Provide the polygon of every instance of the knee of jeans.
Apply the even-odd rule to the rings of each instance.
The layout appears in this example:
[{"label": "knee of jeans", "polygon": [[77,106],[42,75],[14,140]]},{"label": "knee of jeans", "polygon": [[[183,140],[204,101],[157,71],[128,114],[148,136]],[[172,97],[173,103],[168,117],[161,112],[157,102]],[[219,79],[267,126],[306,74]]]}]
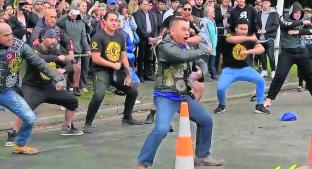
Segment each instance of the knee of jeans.
[{"label": "knee of jeans", "polygon": [[225,86],[219,85],[218,84],[217,92],[220,93],[221,93],[225,92],[226,88]]},{"label": "knee of jeans", "polygon": [[160,127],[156,127],[154,131],[154,134],[157,134],[155,135],[161,138],[165,138],[169,130],[169,127],[163,126],[158,126]]},{"label": "knee of jeans", "polygon": [[257,82],[257,83],[261,85],[265,85],[265,81],[264,78],[259,78]]},{"label": "knee of jeans", "polygon": [[35,113],[30,113],[32,114],[28,113],[27,117],[26,115],[23,121],[27,126],[32,126],[35,122],[36,118]]},{"label": "knee of jeans", "polygon": [[200,125],[206,127],[210,127],[211,129],[213,125],[213,121],[211,116],[209,115],[204,118],[202,120]]}]

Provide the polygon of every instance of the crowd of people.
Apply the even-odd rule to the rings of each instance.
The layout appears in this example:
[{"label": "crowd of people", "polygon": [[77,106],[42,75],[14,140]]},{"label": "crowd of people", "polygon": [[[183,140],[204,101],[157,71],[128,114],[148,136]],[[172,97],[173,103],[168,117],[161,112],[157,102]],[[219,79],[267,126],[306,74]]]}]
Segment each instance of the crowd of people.
[{"label": "crowd of people", "polygon": [[[35,109],[42,103],[56,104],[65,108],[65,121],[61,130],[61,135],[81,135],[93,132],[93,121],[107,91],[113,89],[118,94],[125,95],[123,125],[140,125],[144,123],[133,118],[132,113],[134,105],[141,102],[137,99],[140,83],[147,81],[155,81],[154,100],[156,110],[152,110],[145,123],[152,123],[156,114],[155,127],[145,142],[139,155],[137,169],[145,169],[152,164],[159,145],[170,129],[170,124],[174,114],[178,110],[180,101],[187,101],[190,105],[190,117],[197,123],[197,134],[195,165],[216,166],[223,164],[223,160],[217,160],[211,157],[210,152],[212,128],[212,118],[199,102],[205,89],[205,82],[218,81],[217,93],[219,104],[214,113],[220,114],[226,110],[225,95],[227,88],[236,81],[247,81],[256,84],[256,100],[255,113],[270,114],[268,110],[283,84],[292,65],[297,64],[300,90],[306,88],[312,93],[312,27],[311,22],[312,10],[301,6],[299,2],[294,3],[287,14],[279,16],[275,7],[271,7],[271,0],[255,0],[254,4],[248,4],[243,0],[205,0],[128,0],[109,0],[105,1],[81,0],[29,0],[9,1],[0,0],[0,75],[0,106],[7,108],[18,116],[12,129],[8,133],[8,140],[5,146],[14,146],[13,153],[30,154],[38,154],[38,149],[27,145],[35,119]],[[90,101],[83,131],[76,128],[73,123],[73,117],[79,105],[77,97],[89,90],[93,90],[93,95]],[[275,42],[279,26],[281,30],[281,52],[275,61]],[[268,94],[265,99],[265,79],[273,79]],[[93,88],[87,85],[92,82]],[[20,69],[23,75],[19,74]]]}]

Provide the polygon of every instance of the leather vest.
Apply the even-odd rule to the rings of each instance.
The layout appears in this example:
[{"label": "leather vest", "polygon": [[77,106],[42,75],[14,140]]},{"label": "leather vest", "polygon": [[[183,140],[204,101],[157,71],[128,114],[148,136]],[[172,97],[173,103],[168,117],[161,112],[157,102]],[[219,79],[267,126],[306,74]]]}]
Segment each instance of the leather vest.
[{"label": "leather vest", "polygon": [[22,48],[24,44],[24,42],[18,39],[14,38],[12,47],[8,48],[1,47],[0,52],[0,91],[2,91],[8,88],[14,87],[17,84],[18,80],[20,67],[22,62],[21,51]]}]

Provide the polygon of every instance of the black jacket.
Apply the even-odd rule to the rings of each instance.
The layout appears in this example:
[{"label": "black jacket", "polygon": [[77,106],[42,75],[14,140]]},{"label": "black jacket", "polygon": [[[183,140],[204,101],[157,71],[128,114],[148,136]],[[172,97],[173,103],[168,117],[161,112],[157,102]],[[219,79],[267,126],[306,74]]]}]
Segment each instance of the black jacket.
[{"label": "black jacket", "polygon": [[22,39],[25,34],[26,34],[27,43],[30,44],[30,37],[31,33],[27,32],[27,28],[34,28],[39,20],[39,16],[32,12],[24,12],[25,20],[26,24],[26,27],[24,27],[23,28],[22,23],[21,24],[18,20],[16,14],[10,17],[8,21],[8,23],[11,27],[13,32],[13,35],[19,39]]},{"label": "black jacket", "polygon": [[[275,39],[276,37],[277,32],[279,25],[279,17],[278,13],[274,10],[275,11],[270,11],[267,21],[266,25],[265,26],[266,33],[264,35],[266,40],[272,38],[270,39]],[[256,22],[255,20],[256,26],[256,30],[261,30],[262,28],[262,23],[261,19],[262,11],[259,11],[256,16]],[[260,34],[257,34],[258,39],[260,36]]]},{"label": "black jacket", "polygon": [[235,32],[236,22],[238,19],[243,18],[247,19],[249,22],[249,27],[248,34],[251,35],[254,33],[256,33],[255,22],[256,11],[252,5],[246,4],[244,8],[243,9],[238,7],[238,6],[230,10],[230,17],[228,20],[229,26],[230,24],[230,29],[232,33]]},{"label": "black jacket", "polygon": [[136,31],[138,34],[142,43],[145,42],[143,43],[147,42],[149,37],[156,37],[157,35],[157,23],[155,19],[155,15],[151,12],[147,12],[149,13],[149,17],[151,24],[152,30],[150,34],[147,33],[146,21],[146,17],[144,12],[141,10],[140,10],[133,14],[133,15],[137,25],[137,29]]},{"label": "black jacket", "polygon": [[[293,9],[289,11],[289,15],[282,15],[280,18],[281,37],[280,42],[281,40],[281,48],[284,49],[303,49],[304,47],[302,43],[302,35],[311,35],[312,33],[312,29],[309,27],[305,27],[303,23],[303,15],[301,16],[300,20],[295,20],[293,17],[293,12],[296,11],[301,10],[302,14],[303,14],[303,9],[301,5],[297,2],[296,2],[292,5],[291,9]],[[299,30],[299,34],[297,35],[289,35],[288,32],[290,30]]]},{"label": "black jacket", "polygon": [[[223,23],[223,20],[224,18],[221,11],[221,7],[218,5],[215,9],[215,18],[216,26],[219,27],[225,27]],[[218,35],[224,35],[224,29],[218,29]],[[229,11],[232,9],[229,7],[228,10]]]},{"label": "black jacket", "polygon": [[163,11],[162,13],[157,10],[154,11],[154,12],[156,16],[157,21],[156,19],[158,32],[159,33],[162,27],[163,16],[166,11]]}]

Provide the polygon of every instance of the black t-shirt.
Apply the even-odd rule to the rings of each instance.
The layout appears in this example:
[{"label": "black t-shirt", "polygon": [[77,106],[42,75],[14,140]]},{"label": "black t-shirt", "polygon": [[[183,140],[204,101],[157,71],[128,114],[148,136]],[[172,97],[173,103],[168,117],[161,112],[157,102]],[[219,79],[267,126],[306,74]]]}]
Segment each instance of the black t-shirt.
[{"label": "black t-shirt", "polygon": [[[121,52],[126,51],[125,48],[125,40],[123,36],[117,32],[115,32],[113,36],[112,36],[108,34],[104,31],[99,29],[93,37],[91,41],[91,52],[99,52],[101,53],[101,57],[106,60],[112,62],[118,62],[120,59]],[[97,70],[112,70],[112,68],[99,65],[93,64],[93,68]]]},{"label": "black t-shirt", "polygon": [[194,6],[192,6],[192,15],[197,17],[204,18],[204,8],[202,7],[199,9]]},{"label": "black t-shirt", "polygon": [[[236,44],[225,42],[223,54],[223,67],[241,68],[249,66],[247,62],[246,61],[247,57],[252,57],[250,56],[244,55],[240,55],[240,52],[243,50],[248,50],[254,48],[254,47],[256,44],[255,42],[247,41],[240,44]],[[232,35],[228,35],[226,36],[230,36]]]},{"label": "black t-shirt", "polygon": [[248,35],[253,35],[251,34],[256,33],[255,23],[256,11],[254,7],[248,4],[246,4],[244,8],[239,8],[238,6],[230,10],[230,17],[228,20],[228,21],[230,25],[230,29],[232,33],[235,32],[236,22],[241,18],[247,19],[249,23],[248,26]]},{"label": "black t-shirt", "polygon": [[[51,79],[43,73],[34,68],[30,65],[28,65],[27,68],[25,76],[23,80],[23,84],[40,87],[47,87],[51,85]],[[57,68],[64,67],[66,64],[66,62],[60,61],[58,58],[59,55],[61,55],[61,51],[55,48],[48,51],[43,50],[39,45],[37,45],[33,47],[35,53],[47,62],[50,68],[56,71]]]}]

